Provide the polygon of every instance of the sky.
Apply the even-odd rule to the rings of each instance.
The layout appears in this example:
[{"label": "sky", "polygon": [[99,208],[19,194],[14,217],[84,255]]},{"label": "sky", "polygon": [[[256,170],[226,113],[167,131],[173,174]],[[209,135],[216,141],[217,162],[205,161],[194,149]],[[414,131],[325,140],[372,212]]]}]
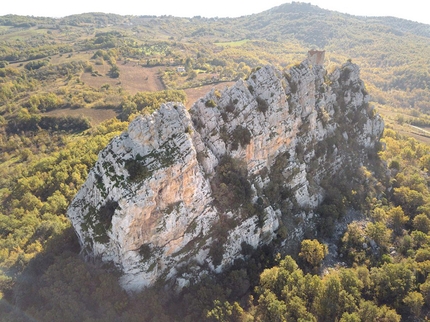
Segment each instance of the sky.
[{"label": "sky", "polygon": [[[59,17],[88,12],[95,12],[114,13],[122,15],[170,15],[178,17],[191,17],[195,16],[210,17],[237,17],[261,12],[282,4],[292,2],[287,0],[267,0],[261,1],[239,0],[217,0],[213,1],[181,0],[123,0],[119,1],[107,0],[73,0],[69,1],[49,0],[3,0],[0,9],[0,15],[12,14],[36,16]],[[430,15],[427,9],[427,4],[425,0],[410,0],[406,1],[388,0],[362,0],[358,1],[336,0],[305,0],[304,2],[319,6],[321,8],[361,16],[393,16],[423,23],[430,24]]]}]

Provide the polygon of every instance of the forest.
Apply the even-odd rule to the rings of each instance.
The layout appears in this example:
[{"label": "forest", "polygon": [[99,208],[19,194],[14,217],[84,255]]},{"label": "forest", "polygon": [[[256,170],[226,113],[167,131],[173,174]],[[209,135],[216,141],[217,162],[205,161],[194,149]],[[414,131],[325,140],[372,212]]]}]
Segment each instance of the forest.
[{"label": "forest", "polygon": [[[0,321],[418,321],[430,318],[430,94],[430,52],[428,26],[399,19],[355,17],[321,9],[308,4],[294,3],[280,6],[259,14],[232,19],[136,16],[90,13],[57,19],[8,15],[0,17]],[[360,180],[352,190],[339,189],[347,184],[342,181],[330,190],[331,200],[319,209],[336,220],[342,220],[351,208],[362,213],[361,220],[350,223],[335,244],[339,253],[335,265],[327,265],[329,233],[305,239],[295,254],[280,254],[274,251],[286,232],[281,230],[273,244],[257,249],[244,249],[247,260],[237,260],[229,270],[215,276],[207,276],[176,293],[160,285],[130,295],[118,285],[119,272],[111,265],[85,261],[80,255],[80,246],[65,212],[69,204],[85,180],[101,149],[114,137],[126,129],[129,121],[140,113],[151,113],[166,101],[183,102],[187,107],[211,88],[222,88],[241,78],[245,78],[258,67],[269,63],[283,70],[300,62],[311,47],[326,50],[325,68],[330,71],[350,58],[358,64],[375,108],[384,118],[386,125],[379,152],[371,157],[378,171],[359,168]],[[320,232],[330,232],[333,222],[320,223]]]}]

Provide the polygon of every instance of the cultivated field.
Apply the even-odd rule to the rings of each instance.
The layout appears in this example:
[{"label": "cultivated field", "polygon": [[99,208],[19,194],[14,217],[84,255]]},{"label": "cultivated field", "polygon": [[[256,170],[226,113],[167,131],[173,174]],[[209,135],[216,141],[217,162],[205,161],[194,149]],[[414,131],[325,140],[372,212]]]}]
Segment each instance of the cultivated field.
[{"label": "cultivated field", "polygon": [[107,64],[101,65],[95,65],[94,68],[98,76],[92,76],[95,74],[87,73],[82,73],[81,80],[86,84],[95,88],[99,88],[106,84],[113,86],[119,86],[129,93],[133,95],[138,92],[147,91],[157,91],[164,90],[165,88],[158,75],[160,70],[165,67],[141,67],[136,63],[130,62],[125,64],[118,62],[118,66],[120,71],[120,76],[117,78],[112,78],[107,75],[111,66]]},{"label": "cultivated field", "polygon": [[97,109],[81,108],[77,109],[67,108],[62,109],[58,109],[54,110],[44,113],[44,115],[50,116],[61,117],[68,116],[77,117],[82,116],[86,117],[90,119],[92,126],[97,125],[106,120],[113,118],[118,115],[116,111],[111,109]]},{"label": "cultivated field", "polygon": [[221,90],[234,84],[234,82],[222,82],[222,83],[207,85],[194,88],[185,89],[184,91],[186,92],[187,96],[187,100],[186,105],[187,109],[191,108],[194,103],[199,99],[204,96],[214,88],[217,89]]}]

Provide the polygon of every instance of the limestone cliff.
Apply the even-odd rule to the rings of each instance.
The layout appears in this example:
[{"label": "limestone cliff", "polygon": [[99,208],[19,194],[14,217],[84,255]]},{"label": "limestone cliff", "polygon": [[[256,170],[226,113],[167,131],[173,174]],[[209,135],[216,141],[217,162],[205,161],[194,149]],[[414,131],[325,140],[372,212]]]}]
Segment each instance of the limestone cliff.
[{"label": "limestone cliff", "polygon": [[329,76],[322,66],[312,66],[308,60],[283,73],[271,66],[264,67],[252,73],[248,80],[240,80],[233,86],[222,91],[213,91],[195,103],[188,113],[182,104],[167,103],[151,115],[138,117],[130,123],[128,131],[111,141],[101,153],[87,180],[69,207],[68,213],[85,253],[106,262],[113,262],[123,273],[120,283],[130,291],[152,284],[159,278],[174,282],[180,287],[205,272],[220,272],[243,254],[243,248],[254,248],[278,239],[280,247],[288,247],[289,243],[303,238],[306,229],[314,227],[319,214],[315,209],[323,202],[326,192],[322,182],[349,167],[359,167],[366,159],[369,151],[373,150],[383,131],[383,121],[368,104],[369,98],[356,65],[348,62]]}]

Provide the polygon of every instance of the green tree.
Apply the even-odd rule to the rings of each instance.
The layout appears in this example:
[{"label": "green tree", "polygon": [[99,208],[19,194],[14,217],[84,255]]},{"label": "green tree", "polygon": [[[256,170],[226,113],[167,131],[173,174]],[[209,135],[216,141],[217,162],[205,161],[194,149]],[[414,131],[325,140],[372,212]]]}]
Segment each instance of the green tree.
[{"label": "green tree", "polygon": [[430,218],[428,218],[426,214],[423,213],[418,215],[413,219],[413,226],[415,229],[420,231],[426,234],[428,234],[430,230]]},{"label": "green tree", "polygon": [[260,296],[258,300],[257,316],[263,321],[280,322],[286,322],[287,308],[285,302],[277,299],[276,295],[267,289]]},{"label": "green tree", "polygon": [[362,321],[359,316],[358,313],[354,312],[352,313],[344,312],[339,322],[360,322]]},{"label": "green tree", "polygon": [[372,218],[376,221],[386,222],[384,221],[387,219],[387,215],[384,209],[379,207],[376,207],[371,213]]},{"label": "green tree", "polygon": [[420,192],[410,188],[406,186],[402,186],[398,188],[394,188],[394,199],[397,204],[403,208],[407,215],[412,216],[417,215],[417,209],[421,206],[425,204],[425,200],[424,195]]},{"label": "green tree", "polygon": [[244,313],[244,311],[240,305],[236,301],[232,304],[226,301],[222,303],[221,301],[215,299],[214,304],[214,308],[207,313],[207,317],[212,321],[229,322],[238,322],[242,321],[242,317]]},{"label": "green tree", "polygon": [[401,318],[396,312],[396,311],[384,305],[379,307],[373,302],[371,301],[362,300],[359,307],[358,314],[362,322],[386,321],[387,322],[400,322]]},{"label": "green tree", "polygon": [[300,257],[313,268],[317,268],[328,253],[328,249],[326,245],[320,243],[317,239],[310,240],[306,239],[301,242],[301,250],[299,254]]},{"label": "green tree", "polygon": [[420,159],[421,168],[429,174],[430,174],[430,154],[423,155]]},{"label": "green tree", "polygon": [[308,312],[307,308],[306,301],[305,299],[296,295],[292,296],[289,296],[286,301],[287,315],[287,321],[312,321],[316,322],[317,320],[314,315],[309,312]]},{"label": "green tree", "polygon": [[409,217],[404,214],[403,210],[399,205],[398,207],[392,208],[388,211],[388,216],[390,224],[393,229],[394,233],[397,235],[401,235],[404,227],[404,224],[408,222],[409,218]]},{"label": "green tree", "polygon": [[276,266],[269,269],[265,269],[260,275],[260,282],[258,288],[257,286],[257,291],[262,294],[265,290],[269,290],[275,294],[279,299],[288,281],[289,277],[291,273],[279,266]]},{"label": "green tree", "polygon": [[430,303],[430,275],[428,275],[426,281],[420,285],[420,291],[423,296],[425,303]]},{"label": "green tree", "polygon": [[422,294],[418,292],[414,291],[412,291],[407,294],[403,300],[403,302],[408,308],[412,314],[413,315],[418,318],[420,316],[422,307],[424,304],[424,298]]},{"label": "green tree", "polygon": [[358,304],[361,298],[361,293],[364,287],[364,283],[359,279],[359,274],[358,276],[357,270],[351,269],[344,269],[344,268],[339,270],[339,275],[341,282],[342,287],[346,292],[352,296],[356,304]]},{"label": "green tree", "polygon": [[385,224],[381,222],[378,222],[374,223],[368,223],[365,230],[368,237],[372,239],[381,250],[382,252],[388,249],[388,247],[390,243],[391,233],[392,233],[391,229],[387,228]]},{"label": "green tree", "polygon": [[415,248],[419,248],[426,245],[430,244],[430,236],[429,236],[423,232],[418,230],[414,231],[412,231],[411,236],[413,241],[413,245]]},{"label": "green tree", "polygon": [[121,105],[121,111],[120,118],[125,121],[129,120],[130,116],[137,112],[137,104],[134,102],[128,99],[124,99]]},{"label": "green tree", "polygon": [[342,243],[341,250],[342,253],[349,263],[356,263],[360,264],[364,262],[366,258],[366,254],[363,248],[365,241],[365,237],[364,230],[359,223],[353,222],[347,226],[347,229],[341,240]]},{"label": "green tree", "polygon": [[325,277],[324,281],[324,288],[321,296],[318,301],[318,317],[323,321],[334,321],[340,318],[343,312],[343,309],[341,301],[341,296],[342,288],[340,280],[336,273],[332,273]]},{"label": "green tree", "polygon": [[375,296],[380,304],[394,304],[394,308],[398,308],[402,302],[403,298],[412,290],[415,285],[415,273],[409,269],[405,263],[398,263],[394,264],[388,263],[379,268],[375,267],[371,268],[371,279],[374,285]]},{"label": "green tree", "polygon": [[113,64],[108,73],[111,78],[118,78],[120,76],[120,72],[119,67],[115,64]]}]

